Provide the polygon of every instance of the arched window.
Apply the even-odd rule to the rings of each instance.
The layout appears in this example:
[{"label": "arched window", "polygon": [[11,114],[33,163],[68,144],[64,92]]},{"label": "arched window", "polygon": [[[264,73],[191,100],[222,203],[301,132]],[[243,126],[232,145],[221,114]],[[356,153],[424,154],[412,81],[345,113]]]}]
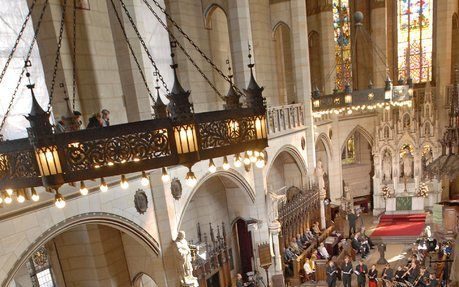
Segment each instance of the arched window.
[{"label": "arched window", "polygon": [[339,90],[343,90],[346,83],[351,84],[352,71],[351,60],[351,38],[349,0],[333,0],[333,23],[335,44],[336,78],[335,82],[336,86]]},{"label": "arched window", "polygon": [[286,24],[282,22],[275,26],[274,31],[274,35],[275,53],[277,69],[279,99],[278,103],[282,105],[287,104],[291,104],[297,101],[294,89],[293,60],[291,33],[290,28]]},{"label": "arched window", "polygon": [[430,81],[432,77],[432,51],[433,17],[432,0],[399,0],[397,10],[397,26],[398,32],[397,41],[398,77],[405,79],[411,77],[415,83]]},{"label": "arched window", "polygon": [[27,263],[28,270],[32,281],[32,286],[37,287],[53,287],[55,286],[51,270],[50,259],[47,250],[43,247],[42,247],[34,253],[31,257]]}]

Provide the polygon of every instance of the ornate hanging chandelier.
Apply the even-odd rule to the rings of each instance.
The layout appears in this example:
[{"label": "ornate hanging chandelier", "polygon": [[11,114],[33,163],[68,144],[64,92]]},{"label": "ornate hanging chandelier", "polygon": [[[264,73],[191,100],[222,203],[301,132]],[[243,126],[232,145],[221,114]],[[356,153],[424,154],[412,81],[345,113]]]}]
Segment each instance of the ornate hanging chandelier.
[{"label": "ornate hanging chandelier", "polygon": [[[339,91],[336,87],[330,95],[322,95],[318,87],[314,88],[311,95],[313,115],[316,118],[320,118],[325,115],[334,114],[338,115],[340,114],[349,115],[357,111],[370,111],[378,109],[389,109],[392,107],[412,106],[413,86],[413,82],[410,77],[405,81],[401,78],[394,86],[387,72],[383,88],[375,88],[371,80],[367,89],[353,90],[349,82],[344,85],[344,91]],[[351,52],[351,57],[357,59],[355,49],[356,45],[357,35],[362,35],[369,44],[372,52],[376,54],[386,67],[388,69],[384,55],[379,47],[372,41],[371,36],[363,27],[363,13],[358,11],[354,14],[355,30]],[[335,71],[337,63],[331,68]],[[334,73],[330,72],[329,77]]]},{"label": "ornate hanging chandelier", "polygon": [[[209,63],[215,69],[229,82],[230,86],[227,96],[220,96],[225,102],[225,110],[197,113],[193,113],[193,105],[189,100],[190,92],[182,88],[176,71],[179,65],[172,63],[174,79],[172,90],[168,90],[155,63],[122,0],[121,4],[155,69],[156,74],[166,88],[169,103],[165,105],[162,101],[157,87],[156,100],[151,94],[142,71],[125,33],[127,43],[153,102],[154,119],[117,125],[96,129],[90,129],[57,133],[50,121],[51,94],[47,112],[39,105],[35,97],[33,84],[27,85],[32,98],[32,108],[27,118],[30,123],[28,130],[28,138],[0,142],[0,202],[10,203],[15,194],[19,203],[24,198],[38,200],[38,195],[34,187],[43,186],[49,191],[55,192],[55,205],[60,208],[65,207],[65,200],[58,190],[62,185],[80,182],[80,193],[84,195],[89,193],[83,181],[100,179],[100,190],[105,193],[108,188],[104,178],[112,176],[121,176],[120,186],[125,189],[129,186],[125,174],[136,172],[142,172],[142,184],[146,176],[144,171],[161,168],[163,181],[169,181],[167,166],[182,165],[188,167],[189,171],[185,180],[192,187],[197,181],[192,169],[193,164],[203,160],[209,160],[209,169],[215,171],[214,158],[224,157],[223,169],[229,169],[228,155],[235,155],[235,167],[241,164],[241,153],[251,153],[255,159],[247,164],[255,163],[256,167],[263,167],[265,163],[264,149],[268,145],[265,101],[262,94],[263,88],[258,85],[252,71],[254,64],[250,63],[250,79],[247,89],[242,93],[231,80],[232,76],[225,76],[193,42],[193,45]],[[214,87],[180,43],[175,42],[210,85]],[[178,30],[187,40],[192,41],[157,2],[153,0]],[[58,62],[63,30],[66,0],[63,4],[61,31],[56,56]],[[148,8],[170,34],[171,38],[176,38],[148,3],[144,1]],[[244,107],[239,101],[242,95],[246,99]],[[113,8],[118,19],[121,20],[112,0]],[[57,69],[55,64],[52,89]],[[46,0],[43,10],[49,4]],[[120,20],[121,29],[125,32]]]}]

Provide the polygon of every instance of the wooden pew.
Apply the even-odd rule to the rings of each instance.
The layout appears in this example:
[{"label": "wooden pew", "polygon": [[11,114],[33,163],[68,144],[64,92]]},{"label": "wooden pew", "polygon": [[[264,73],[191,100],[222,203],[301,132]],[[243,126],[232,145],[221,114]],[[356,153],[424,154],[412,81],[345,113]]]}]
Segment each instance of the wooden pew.
[{"label": "wooden pew", "polygon": [[[322,233],[315,242],[312,242],[310,246],[299,255],[293,262],[293,275],[291,279],[290,278],[291,285],[296,286],[301,285],[303,278],[302,274],[304,274],[303,267],[307,258],[311,256],[314,250],[316,250],[319,244],[325,240],[334,230],[334,226],[331,226],[326,229],[322,231]],[[316,271],[317,269],[316,275],[318,275],[317,264],[317,259],[316,262]]]}]

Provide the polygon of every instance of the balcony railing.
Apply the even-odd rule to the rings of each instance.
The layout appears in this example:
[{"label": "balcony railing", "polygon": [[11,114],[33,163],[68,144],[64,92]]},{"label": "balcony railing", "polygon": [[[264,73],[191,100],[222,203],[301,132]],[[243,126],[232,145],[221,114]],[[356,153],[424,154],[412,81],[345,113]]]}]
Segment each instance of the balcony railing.
[{"label": "balcony railing", "polygon": [[300,103],[296,104],[285,105],[281,106],[269,107],[267,111],[268,125],[268,132],[269,136],[274,136],[279,134],[304,128],[305,127],[304,120],[304,104]]}]

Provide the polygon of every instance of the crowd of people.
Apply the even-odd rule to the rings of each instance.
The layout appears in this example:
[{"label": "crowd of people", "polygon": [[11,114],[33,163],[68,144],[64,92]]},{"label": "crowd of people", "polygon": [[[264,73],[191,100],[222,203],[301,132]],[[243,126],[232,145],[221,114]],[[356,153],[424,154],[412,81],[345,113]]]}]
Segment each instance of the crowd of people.
[{"label": "crowd of people", "polygon": [[[62,133],[67,131],[71,131],[80,130],[82,127],[83,123],[81,119],[82,115],[80,111],[74,111],[71,117],[67,118],[67,117],[62,116],[60,120],[56,122],[55,129],[56,133]],[[88,124],[86,128],[97,128],[106,127],[110,126],[110,112],[106,109],[102,109],[101,111],[94,114],[88,119]]]}]

